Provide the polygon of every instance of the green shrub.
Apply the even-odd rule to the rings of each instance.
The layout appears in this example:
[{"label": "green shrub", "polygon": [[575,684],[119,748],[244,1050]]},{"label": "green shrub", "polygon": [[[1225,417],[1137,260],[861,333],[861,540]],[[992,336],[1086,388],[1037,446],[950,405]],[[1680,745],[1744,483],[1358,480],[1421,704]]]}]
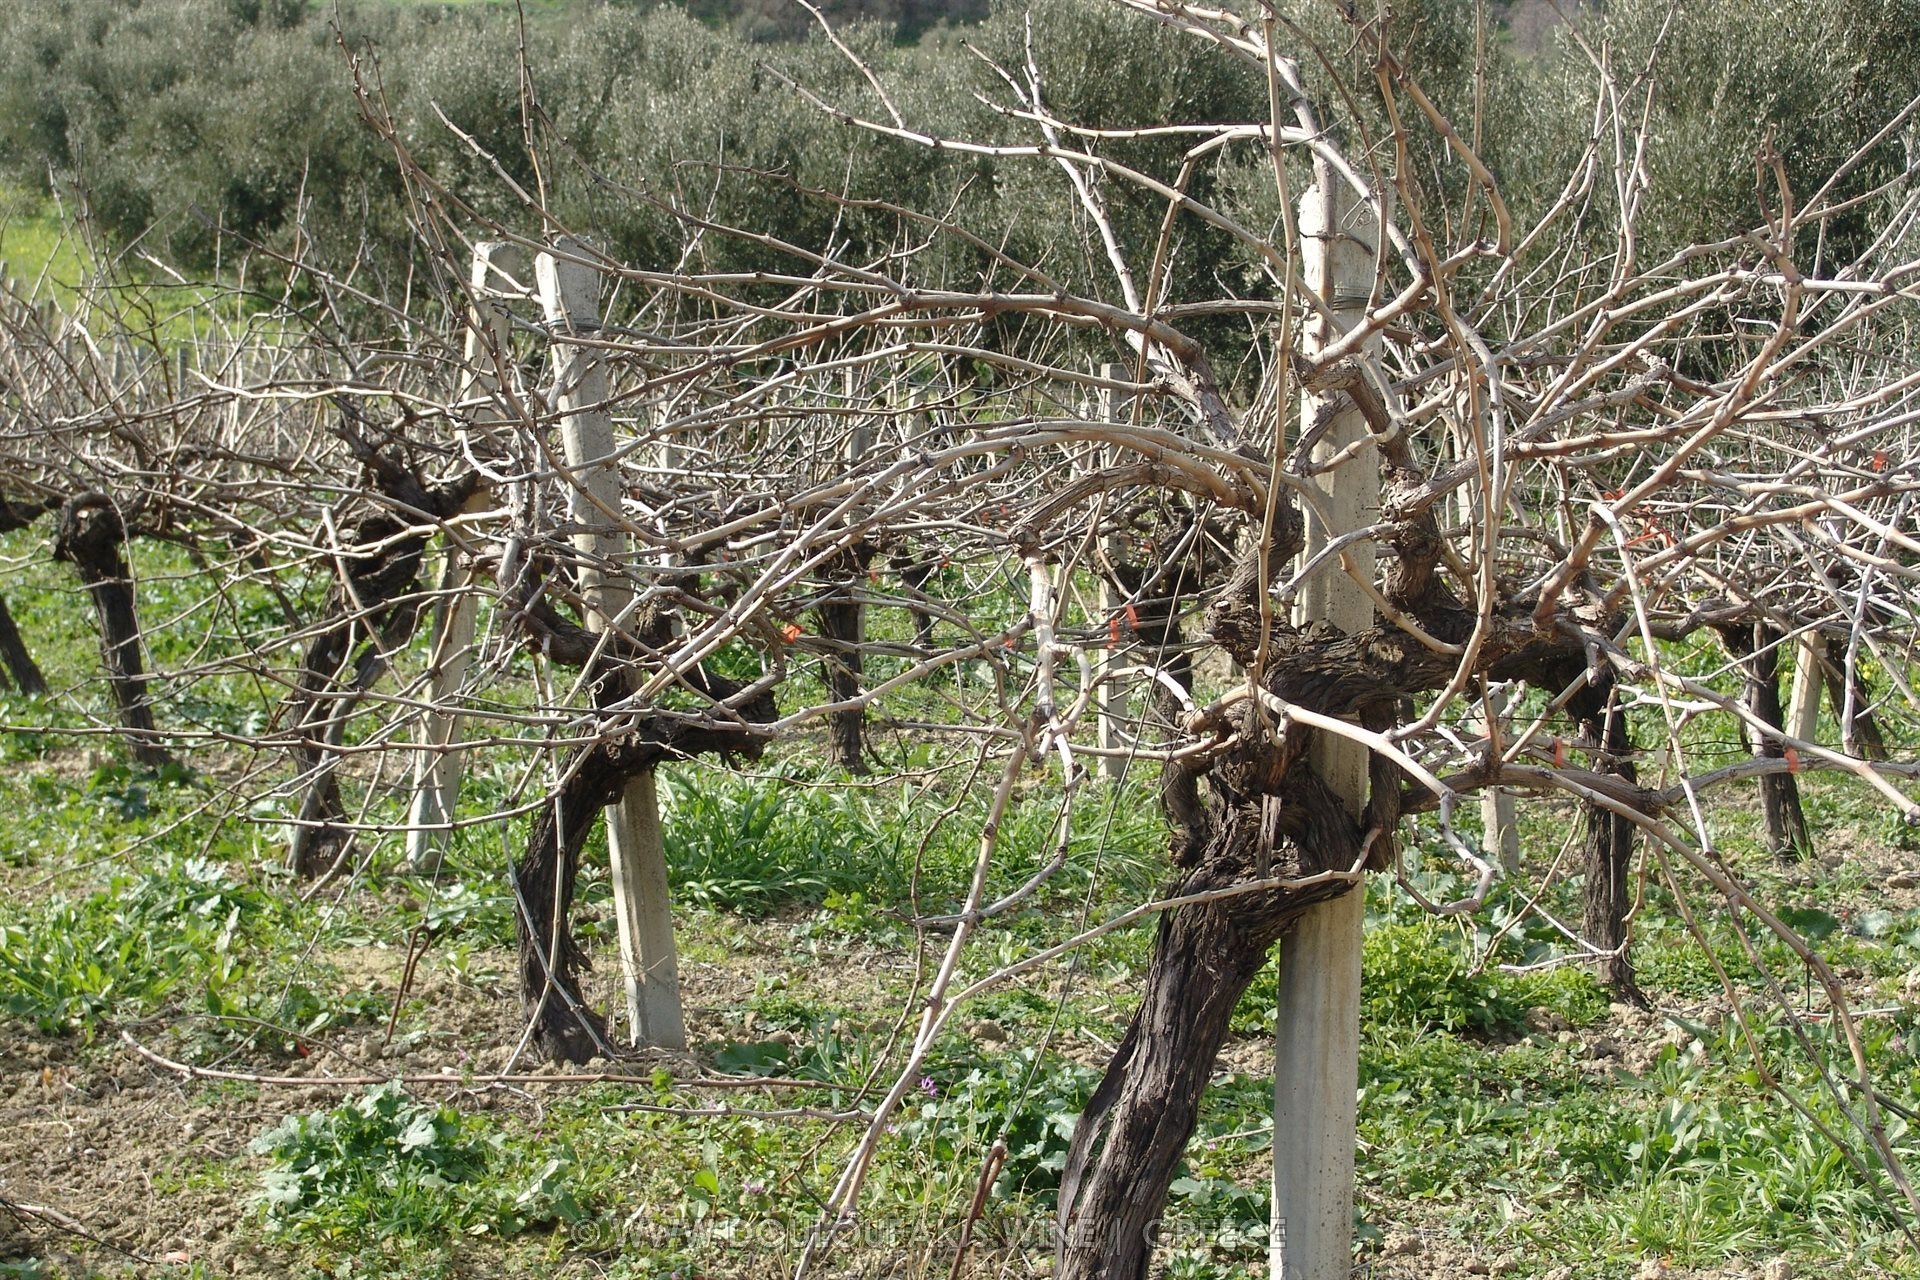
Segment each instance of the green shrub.
[{"label": "green shrub", "polygon": [[1391,924],[1372,930],[1365,939],[1363,955],[1362,1017],[1371,1026],[1393,1026],[1491,1034],[1523,1026],[1526,1007],[1497,975],[1476,969],[1460,943],[1457,932],[1437,920],[1407,924]]},{"label": "green shrub", "polygon": [[282,1230],[316,1239],[364,1240],[408,1236],[431,1237],[448,1233],[514,1235],[538,1225],[578,1221],[586,1215],[570,1187],[571,1156],[562,1151],[533,1166],[485,1123],[447,1106],[415,1101],[397,1084],[383,1085],[328,1111],[290,1117],[255,1139],[249,1149],[272,1160],[263,1177],[259,1203],[269,1222]]},{"label": "green shrub", "polygon": [[141,876],[116,876],[105,888],[78,900],[53,898],[21,918],[0,926],[0,1000],[11,1015],[30,1020],[47,1034],[92,1029],[98,1020],[115,1012],[147,1013],[182,992],[197,993],[209,1008],[219,1009],[245,970],[246,941],[274,908],[265,893],[234,878],[223,865],[196,856],[169,862]]}]

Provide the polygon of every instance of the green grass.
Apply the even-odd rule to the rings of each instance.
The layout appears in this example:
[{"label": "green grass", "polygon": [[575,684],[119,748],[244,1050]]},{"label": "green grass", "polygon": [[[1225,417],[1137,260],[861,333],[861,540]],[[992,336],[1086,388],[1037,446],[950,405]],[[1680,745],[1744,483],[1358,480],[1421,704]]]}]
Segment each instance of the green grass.
[{"label": "green grass", "polygon": [[[1732,1020],[1656,1024],[1674,1040],[1635,1064],[1590,1052],[1594,1040],[1622,1035],[1606,994],[1577,966],[1546,966],[1565,942],[1503,885],[1477,917],[1436,921],[1383,881],[1370,891],[1363,991],[1360,1239],[1416,1228],[1486,1254],[1513,1253],[1528,1276],[1569,1264],[1579,1276],[1630,1276],[1645,1257],[1693,1268],[1786,1254],[1804,1274],[1912,1275],[1883,1186],[1858,1174],[1757,1072]],[[57,692],[44,700],[5,695],[1,738],[0,805],[25,818],[0,834],[0,1002],[12,1029],[61,1040],[81,1062],[114,1062],[124,1027],[190,1061],[284,1071],[307,1050],[378,1043],[391,1013],[397,1045],[460,1049],[436,1037],[451,1006],[511,1008],[512,912],[501,869],[522,826],[464,830],[438,882],[396,875],[391,841],[362,873],[309,903],[279,871],[281,800],[223,819],[218,770],[143,772],[65,732],[107,715],[84,598],[31,532],[7,538],[5,592]],[[228,1196],[292,1274],[474,1274],[747,1275],[766,1261],[762,1230],[796,1242],[844,1157],[852,1130],[820,1119],[693,1115],[716,1100],[662,1075],[650,1085],[548,1091],[536,1106],[494,1093],[372,1091],[309,1106],[237,1085],[200,1105],[284,1107],[243,1161],[206,1156],[165,1176]],[[953,910],[966,889],[985,809],[954,794],[964,761],[877,718],[877,751],[906,753],[920,771],[909,782],[855,782],[821,766],[804,739],[747,774],[701,764],[669,766],[662,786],[684,972],[699,976],[701,1071],[736,1075],[775,1072],[821,1083],[808,1106],[855,1108],[916,985],[914,916]],[[1069,1129],[1131,1009],[1154,936],[1150,922],[1103,937],[1076,959],[999,987],[953,1020],[876,1157],[863,1204],[892,1273],[941,1272],[992,1143],[1008,1146],[981,1234],[984,1248],[1041,1256]],[[1896,1104],[1920,1109],[1920,1028],[1900,986],[1920,964],[1920,913],[1881,908],[1858,872],[1811,884],[1772,868],[1736,806],[1724,850],[1886,1012],[1862,1023],[1878,1084]],[[1152,894],[1169,878],[1150,777],[1081,791],[1060,870],[1024,907],[982,931],[959,968],[969,981]],[[1260,1270],[1272,1131],[1270,1078],[1222,1068],[1168,1209],[1193,1230],[1168,1254],[1167,1275],[1222,1280]],[[135,549],[147,616],[182,619],[151,637],[160,670],[242,654],[275,615],[246,594],[209,610],[177,552]],[[1656,1003],[1689,1007],[1718,999],[1719,982],[1664,885],[1649,883],[1635,927],[1641,980]],[[1768,1069],[1827,1125],[1845,1127],[1804,1052],[1765,1007],[1760,977],[1725,917],[1696,889],[1693,902],[1713,954],[1754,1001]],[[1052,859],[1058,785],[1036,772],[1003,819],[989,897],[1019,886]],[[217,670],[190,683],[161,681],[163,721],[234,726],[265,724],[272,695]],[[597,844],[582,869],[580,931],[603,971],[613,968],[610,889]],[[474,764],[464,802],[474,814],[510,800],[530,748],[499,748]],[[1879,818],[1854,785],[1818,780],[1807,791],[1817,828],[1879,830]],[[1407,873],[1433,898],[1469,888],[1427,827],[1407,838]],[[410,999],[369,982],[358,958],[395,968],[416,928],[432,939]],[[1236,1012],[1237,1055],[1275,1033],[1270,969]],[[1570,813],[1543,805],[1527,817],[1529,856],[1551,857]],[[794,1095],[744,1088],[721,1097],[747,1110],[794,1105]],[[1578,884],[1561,882],[1541,902],[1560,919],[1578,919]],[[894,710],[931,715],[950,689],[914,691]],[[1800,974],[1780,943],[1761,942],[1762,960],[1786,981]],[[399,793],[363,795],[375,818],[398,817]],[[1815,1023],[1816,1050],[1843,1073],[1845,1052]],[[1920,1143],[1896,1114],[1888,1135],[1912,1159]],[[424,660],[424,637],[399,658],[403,674]]]},{"label": "green grass", "polygon": [[[1627,1275],[1638,1256],[1690,1267],[1785,1253],[1804,1267],[1875,1266],[1900,1274],[1896,1217],[1806,1122],[1762,1086],[1729,1022],[1705,1034],[1697,1051],[1669,1044],[1639,1074],[1527,1029],[1528,1012],[1548,1008],[1586,1035],[1608,1018],[1605,996],[1576,968],[1509,974],[1487,960],[1484,929],[1433,921],[1384,888],[1370,906],[1362,1080],[1362,1238],[1375,1238],[1415,1220],[1488,1250],[1576,1266],[1577,1275]],[[735,1238],[750,1230],[800,1230],[809,1218],[803,1189],[831,1175],[829,1127],[608,1111],[623,1104],[704,1105],[663,1077],[656,1088],[603,1090],[556,1099],[540,1120],[381,1090],[285,1121],[255,1143],[265,1168],[250,1181],[274,1246],[327,1275],[375,1265],[392,1275],[458,1275],[483,1255],[557,1259],[649,1202],[703,1216],[700,1246],[623,1234],[626,1275],[685,1264],[721,1276],[751,1260]],[[482,954],[505,943],[506,907],[491,883],[461,880],[433,890],[372,881],[348,923],[320,924],[268,877],[246,873],[264,851],[247,841],[215,845],[203,862],[166,855],[138,874],[115,872],[94,893],[57,895],[10,919],[0,972],[13,1017],[84,1038],[123,1020],[218,1007],[315,1035],[379,1018],[380,1006],[354,1006],[338,977],[310,967],[292,1008],[282,959],[308,937],[393,936],[395,907]],[[879,981],[880,1004],[838,999],[817,982],[840,956],[899,949],[875,923],[904,890],[883,873],[922,836],[916,808],[820,788],[818,778],[738,778],[671,793],[689,825],[681,872],[689,889],[772,875],[763,892],[712,896],[686,913],[687,956],[724,956],[728,938],[786,934],[790,979],[739,994],[737,1037],[705,1048],[714,1071],[778,1071],[853,1088],[868,1072],[905,975]],[[942,1041],[878,1160],[865,1204],[877,1221],[933,1238],[952,1230],[995,1138],[1010,1152],[997,1182],[993,1229],[1015,1235],[1048,1215],[1067,1136],[1098,1071],[1064,1055],[1082,1031],[1111,1039],[1125,1020],[1127,987],[1094,968],[1063,996],[1046,984],[1012,986],[969,1011],[1005,1029],[1005,1045],[957,1032]],[[1176,1220],[1207,1224],[1207,1238],[1174,1251],[1169,1275],[1238,1276],[1259,1259],[1272,1086],[1258,1074],[1226,1076],[1213,1091],[1169,1209]],[[82,782],[3,784],[58,828],[85,824],[127,843],[152,835],[197,795],[190,783],[107,766]],[[1894,1096],[1920,1102],[1911,1015],[1871,1022],[1869,1050]],[[1699,983],[1656,903],[1641,968],[1657,998],[1692,996]],[[1919,961],[1912,929],[1833,932],[1834,953],[1892,975]],[[1771,1063],[1828,1124],[1838,1121],[1780,1026],[1762,1025]],[[852,910],[828,873],[794,874],[834,857],[867,882],[868,906]],[[1265,978],[1251,992],[1236,1025],[1250,1037],[1270,1034],[1272,986]],[[1522,955],[1538,941],[1521,929],[1501,940],[1493,959]],[[54,865],[70,856],[56,839],[29,860]],[[1914,1156],[1914,1137],[1896,1121],[1893,1140]],[[269,1038],[255,1049],[285,1054],[294,1042]]]},{"label": "green grass", "polygon": [[347,989],[328,990],[329,966],[303,958],[308,949],[344,928],[349,918],[301,902],[253,833],[242,826],[195,830],[205,790],[176,765],[152,773],[109,762],[80,782],[35,773],[4,789],[36,816],[30,840],[8,842],[7,861],[26,869],[82,861],[85,874],[0,913],[0,1009],[43,1033],[94,1039],[113,1027],[160,1014],[190,1016],[197,1046],[251,1046],[277,1053],[294,1053],[302,1040],[383,1012],[385,1005]]},{"label": "green grass", "polygon": [[164,365],[180,345],[192,345],[219,330],[241,325],[264,306],[261,300],[231,294],[209,283],[185,280],[136,257],[106,254],[85,234],[68,209],[47,196],[0,185],[0,264],[4,264],[4,277],[26,301],[51,305],[57,314],[82,319],[94,335],[118,335],[150,366]]},{"label": "green grass", "polygon": [[0,262],[5,262],[5,277],[18,282],[24,295],[30,299],[71,298],[73,285],[87,273],[91,256],[72,222],[49,200],[0,187]]}]

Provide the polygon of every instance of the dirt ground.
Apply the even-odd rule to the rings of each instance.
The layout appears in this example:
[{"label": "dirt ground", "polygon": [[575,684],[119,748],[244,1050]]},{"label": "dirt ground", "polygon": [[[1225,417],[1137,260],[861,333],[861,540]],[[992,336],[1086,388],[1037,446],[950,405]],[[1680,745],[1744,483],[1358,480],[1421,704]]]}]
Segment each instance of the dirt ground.
[{"label": "dirt ground", "polygon": [[[504,1090],[458,1091],[444,1084],[425,1088],[429,1096],[452,1095],[463,1109],[513,1108],[533,1113],[540,1098],[589,1083],[596,1071],[645,1076],[661,1065],[680,1075],[707,1074],[695,1056],[654,1056],[577,1068],[554,1068],[515,1054],[523,1032],[516,999],[506,990],[477,991],[422,965],[406,1006],[415,1032],[386,1043],[385,1026],[360,1027],[322,1036],[310,1057],[226,1062],[221,1069],[293,1080],[256,1084],[185,1075],[143,1056],[133,1045],[42,1037],[20,1024],[0,1020],[0,1230],[0,1270],[36,1257],[51,1275],[206,1275],[281,1279],[288,1274],[288,1252],[264,1237],[259,1212],[248,1204],[264,1160],[248,1152],[249,1141],[285,1117],[333,1107],[373,1078],[501,1071],[562,1076],[561,1083]],[[725,964],[682,962],[682,992],[691,1043],[723,1041],[740,1035],[736,1010],[749,998],[776,942],[742,939]],[[393,948],[366,947],[328,957],[352,985],[377,993],[397,991],[405,957]],[[854,1000],[873,991],[877,976],[856,963],[838,968],[821,998]],[[612,1008],[617,996],[605,965],[588,977],[587,995],[599,1008]],[[510,973],[511,955],[488,956],[492,970]]]},{"label": "dirt ground", "polygon": [[[127,1044],[45,1037],[19,1022],[0,1023],[0,1275],[286,1277],[288,1252],[268,1239],[248,1200],[261,1159],[246,1150],[251,1139],[286,1116],[333,1106],[352,1089],[305,1079],[493,1070],[509,1060],[522,1028],[510,992],[477,990],[425,965],[408,1021],[426,1033],[383,1049],[384,1027],[360,1026],[328,1037],[312,1057],[228,1063],[232,1069],[295,1077],[296,1083],[255,1086],[186,1077],[142,1057]],[[1402,1223],[1357,1273],[1383,1280],[1425,1280],[1503,1274],[1520,1269],[1512,1256],[1478,1253],[1451,1238],[1431,1208],[1368,1205],[1370,1218]],[[685,963],[682,972],[691,1039],[698,1043],[739,1035],[739,1011],[784,945],[784,927],[761,934],[744,929],[719,961]],[[1867,886],[1835,900],[1829,882],[1838,860],[1796,874],[1830,911],[1845,912],[1876,904],[1897,911],[1920,906],[1909,857],[1864,837],[1849,850],[1849,868],[1867,871]],[[1547,1026],[1535,1030],[1577,1038],[1601,1069],[1614,1061],[1632,1071],[1660,1048],[1670,1012],[1702,1021],[1725,1013],[1712,1002],[1647,1011],[1615,1004],[1606,1023],[1575,1032]],[[403,958],[397,949],[368,947],[328,958],[357,986],[376,993],[397,990]],[[1789,1280],[1793,1273],[1781,1259],[1758,1258],[1697,1272],[1640,1262],[1636,1280]],[[837,997],[851,1003],[876,991],[885,968],[896,983],[906,959],[869,957],[827,969]],[[1219,1069],[1256,1074],[1271,1070],[1272,1043],[1256,1036],[1229,1043]],[[981,1275],[1034,1274],[1032,1265],[986,1252],[970,1273]],[[1863,974],[1844,973],[1860,1005],[1879,998]],[[601,967],[590,994],[604,1008],[612,1001],[612,977]],[[527,1105],[497,1095],[467,1097],[462,1106]],[[128,1029],[160,1044],[164,1027]],[[583,1257],[578,1275],[602,1275],[603,1269]],[[690,1074],[705,1068],[684,1058],[672,1066]],[[508,974],[511,958],[503,953],[488,962]],[[1573,1271],[1546,1271],[1555,1280],[1581,1280]],[[1909,999],[1920,985],[1918,970],[1907,982]],[[1545,1259],[1532,1259],[1525,1269],[1539,1275]],[[625,1070],[651,1071],[652,1061]]]}]

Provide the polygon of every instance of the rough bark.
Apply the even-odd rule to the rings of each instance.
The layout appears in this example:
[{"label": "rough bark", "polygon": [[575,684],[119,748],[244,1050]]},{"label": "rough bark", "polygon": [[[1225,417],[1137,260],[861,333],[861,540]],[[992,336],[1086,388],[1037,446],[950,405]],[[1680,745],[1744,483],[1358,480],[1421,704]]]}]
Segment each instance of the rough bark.
[{"label": "rough bark", "polygon": [[[1786,720],[1779,687],[1778,642],[1780,634],[1760,623],[1723,628],[1720,633],[1730,654],[1740,661],[1745,674],[1747,706],[1756,719],[1771,730],[1780,731]],[[1760,782],[1769,851],[1783,861],[1801,861],[1811,856],[1813,846],[1810,830],[1805,818],[1796,778],[1790,771],[1762,776]],[[1753,735],[1755,754],[1764,758],[1781,758],[1785,749],[1776,737],[1762,733]]]},{"label": "rough bark", "polygon": [[[1063,1174],[1058,1275],[1064,1280],[1140,1280],[1152,1260],[1153,1234],[1233,1008],[1275,941],[1307,906],[1349,889],[1336,880],[1294,888],[1265,887],[1181,908],[1163,917],[1141,1004],[1102,1082],[1081,1117]],[[1359,824],[1305,762],[1310,733],[1293,721],[1276,736],[1263,730],[1269,714],[1243,704],[1186,726],[1194,734],[1216,733],[1221,754],[1164,766],[1161,799],[1172,830],[1172,860],[1183,872],[1175,893],[1198,893],[1277,876],[1291,880],[1359,861],[1363,826],[1376,837],[1366,851],[1369,868],[1389,859],[1405,781],[1388,759],[1373,759],[1371,799]],[[1385,730],[1409,710],[1409,696],[1445,686],[1457,669],[1458,655],[1429,648],[1392,622],[1348,633],[1290,626],[1283,608],[1261,618],[1261,558],[1247,546],[1205,619],[1209,636],[1278,700]],[[1442,642],[1460,644],[1476,630],[1477,610],[1459,600],[1440,571],[1441,543],[1416,470],[1406,464],[1404,447],[1388,439],[1381,542],[1393,553],[1382,582],[1384,596]],[[1557,623],[1544,629],[1535,622],[1533,600],[1499,599],[1478,650],[1480,672],[1562,688],[1586,667],[1585,631],[1613,633],[1593,591],[1572,583],[1559,602]],[[1294,507],[1276,509],[1266,563],[1270,571],[1291,562],[1302,544],[1302,521]],[[1610,917],[1624,914],[1626,871],[1631,859],[1631,823],[1620,838],[1609,826]],[[1624,717],[1609,740],[1624,755]]]},{"label": "rough bark", "polygon": [[[1353,887],[1333,879],[1307,888],[1264,887],[1177,909],[1162,918],[1142,1000],[1105,1075],[1080,1117],[1063,1171],[1056,1273],[1064,1280],[1139,1280],[1148,1273],[1158,1221],[1234,1008],[1280,935],[1307,907]],[[1170,763],[1163,769],[1162,800],[1172,831],[1172,860],[1184,871],[1174,892],[1183,895],[1225,890],[1276,876],[1290,880],[1357,862],[1361,835],[1342,805],[1305,763],[1309,732],[1294,724],[1275,736],[1252,706],[1242,703],[1212,729],[1233,735],[1234,746],[1205,763]],[[1258,643],[1259,557],[1248,548],[1207,620],[1214,639],[1247,666]],[[1267,562],[1282,565],[1299,549],[1302,522],[1290,506],[1278,510]]]},{"label": "rough bark", "polygon": [[[1626,919],[1631,903],[1631,875],[1637,829],[1632,821],[1600,805],[1583,804],[1583,936],[1594,946],[1608,952],[1597,963],[1598,978],[1625,1002],[1644,1004],[1632,963]],[[1611,681],[1584,689],[1569,705],[1581,722],[1582,732],[1597,748],[1595,771],[1637,782],[1637,770],[1629,758],[1631,742],[1625,709],[1619,704]]]},{"label": "rough bark", "polygon": [[[570,929],[567,914],[575,884],[580,852],[602,810],[619,798],[631,778],[664,762],[709,753],[758,758],[767,740],[752,727],[774,719],[775,709],[769,694],[743,708],[739,725],[692,726],[680,719],[648,723],[624,739],[577,750],[568,758],[562,786],[534,821],[523,855],[512,869],[522,998],[538,1049],[555,1061],[579,1063],[608,1052],[605,1018],[585,1003],[578,978],[589,966]],[[733,695],[739,688],[715,676],[700,681],[716,700]]]},{"label": "rough bark", "polygon": [[[1081,1116],[1063,1176],[1058,1274],[1064,1280],[1142,1280],[1147,1274],[1165,1198],[1195,1125],[1200,1102],[1235,1006],[1288,926],[1310,905],[1353,889],[1351,882],[1333,880],[1306,888],[1264,888],[1177,909],[1162,918],[1143,996],[1105,1076]],[[1174,891],[1185,896],[1274,877],[1295,878],[1352,866],[1359,856],[1360,834],[1339,801],[1303,762],[1305,734],[1294,732],[1286,743],[1269,743],[1210,778],[1213,789],[1192,867]],[[1228,777],[1258,788],[1238,794]],[[1242,727],[1254,733],[1251,716]]]},{"label": "rough bark", "polygon": [[69,500],[60,511],[53,549],[55,559],[73,564],[92,601],[101,635],[101,653],[109,684],[134,759],[145,767],[159,767],[173,760],[160,741],[153,713],[144,665],[134,589],[125,552],[127,530],[113,499],[101,493],[82,493]]}]

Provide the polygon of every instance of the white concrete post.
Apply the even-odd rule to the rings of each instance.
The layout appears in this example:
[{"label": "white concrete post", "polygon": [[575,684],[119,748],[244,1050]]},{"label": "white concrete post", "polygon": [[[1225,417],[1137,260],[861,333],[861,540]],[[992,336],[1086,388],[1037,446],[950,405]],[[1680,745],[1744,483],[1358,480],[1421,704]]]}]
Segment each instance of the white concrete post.
[{"label": "white concrete post", "polygon": [[[555,331],[552,359],[566,462],[573,474],[568,516],[575,529],[574,542],[584,559],[578,577],[589,606],[589,626],[602,631],[625,613],[633,598],[628,582],[595,566],[626,560],[629,549],[615,517],[622,505],[611,418],[602,406],[607,396],[607,377],[596,350],[571,339],[592,335],[599,325],[599,274],[589,263],[567,259],[585,257],[582,245],[564,238],[536,259],[536,274],[546,318]],[[649,770],[633,778],[609,813],[608,838],[621,956],[633,1044],[683,1050],[686,1042],[655,778]]]},{"label": "white concrete post", "polygon": [[[1825,684],[1824,668],[1827,648],[1825,637],[1817,631],[1802,632],[1795,642],[1796,663],[1785,727],[1788,735],[1806,741],[1817,741],[1819,708]],[[1835,708],[1836,720],[1842,715],[1842,709]]]},{"label": "white concrete post", "polygon": [[[848,471],[858,468],[863,463],[871,448],[875,432],[872,420],[863,416],[855,416],[844,451]],[[855,371],[848,368],[844,373],[844,401],[850,408],[854,406],[858,389]],[[866,606],[856,604],[855,645],[864,645],[866,638]],[[855,596],[862,587],[856,582],[850,590]]]},{"label": "white concrete post", "polygon": [[[1100,683],[1097,696],[1097,744],[1102,752],[1117,752],[1125,745],[1121,725],[1127,709],[1127,688],[1116,679]],[[1111,647],[1105,650],[1103,666],[1110,671],[1122,666],[1129,638],[1119,620],[1125,604],[1125,593],[1104,573],[1100,578],[1099,605],[1101,616],[1098,624],[1112,638]],[[1126,772],[1127,758],[1118,754],[1102,754],[1098,760],[1102,777],[1118,780]],[[1118,396],[1111,389],[1103,388],[1099,394],[1100,417],[1110,423],[1119,421],[1121,409]],[[1110,382],[1129,378],[1131,371],[1122,364],[1105,364],[1100,367],[1100,377]],[[1111,559],[1122,552],[1122,541],[1117,536],[1108,538],[1105,549]],[[1104,460],[1112,460],[1113,450],[1104,448],[1101,455]]]},{"label": "white concrete post", "polygon": [[[1520,869],[1520,849],[1514,797],[1511,793],[1496,787],[1486,787],[1480,791],[1480,804],[1483,827],[1482,848],[1484,854],[1496,860],[1507,876],[1518,876]],[[1487,700],[1486,719],[1481,722],[1482,731],[1491,733],[1497,728],[1504,729],[1508,696],[1504,688],[1490,690]]]},{"label": "white concrete post", "polygon": [[[433,611],[429,701],[433,708],[426,719],[425,746],[416,758],[415,791],[407,836],[407,867],[416,874],[437,874],[451,836],[449,824],[455,815],[463,768],[460,750],[461,717],[455,706],[470,668],[477,604],[469,589],[472,574],[454,544],[448,542]],[[498,421],[502,417],[495,394],[500,390],[498,354],[510,351],[510,321],[500,285],[522,273],[523,256],[510,243],[488,241],[475,244],[470,281],[473,303],[465,339],[461,402],[484,398],[470,413],[475,422]]]},{"label": "white concrete post", "polygon": [[[1307,911],[1281,943],[1275,1087],[1272,1275],[1278,1280],[1345,1280],[1350,1272],[1364,885]],[[1315,317],[1303,334],[1308,352],[1327,344],[1362,317],[1373,283],[1373,221],[1370,211],[1337,186],[1333,191],[1310,190],[1302,201],[1299,224],[1306,283],[1333,306],[1334,324]],[[1332,473],[1318,477],[1331,527],[1308,517],[1306,555],[1310,556],[1343,532],[1375,522],[1379,492],[1377,451],[1363,450]],[[1301,617],[1353,632],[1373,625],[1373,604],[1334,560],[1302,584]],[[1309,759],[1322,778],[1359,814],[1368,792],[1369,753],[1351,741],[1318,733]],[[1340,395],[1347,408],[1334,419],[1313,452],[1315,460],[1329,457],[1365,435],[1364,418]],[[1327,397],[1302,394],[1301,422],[1316,423]],[[1375,557],[1370,543],[1360,542],[1349,552],[1362,572],[1371,574]]]}]

